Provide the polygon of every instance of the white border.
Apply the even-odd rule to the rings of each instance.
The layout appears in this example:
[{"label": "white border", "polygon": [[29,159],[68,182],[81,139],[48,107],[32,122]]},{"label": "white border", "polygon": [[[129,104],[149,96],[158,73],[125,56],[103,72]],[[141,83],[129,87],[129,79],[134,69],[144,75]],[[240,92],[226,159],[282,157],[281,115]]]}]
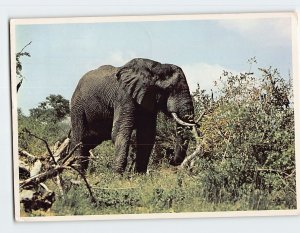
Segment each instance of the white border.
[{"label": "white border", "polygon": [[[90,220],[105,220],[128,219],[162,219],[185,218],[214,217],[227,217],[266,216],[273,216],[296,215],[300,215],[300,170],[299,172],[300,160],[299,156],[300,146],[296,142],[300,140],[299,130],[300,128],[300,91],[299,68],[298,27],[297,28],[298,18],[296,12],[280,12],[276,13],[249,13],[227,14],[175,15],[164,15],[132,16],[83,17],[63,18],[40,18],[10,19],[11,77],[12,108],[13,136],[13,147],[14,179],[14,192],[15,220],[22,222],[49,221],[67,221]],[[293,210],[272,210],[250,211],[234,211],[212,212],[176,213],[135,214],[109,215],[91,215],[69,216],[21,217],[20,212],[19,194],[18,147],[17,97],[16,88],[16,61],[15,56],[16,52],[15,43],[15,28],[17,25],[40,24],[62,24],[85,23],[125,22],[150,21],[171,21],[194,20],[223,19],[248,19],[259,18],[291,18],[292,28],[292,59],[293,69],[292,73],[293,81],[295,109],[295,133],[296,177],[297,209]]]},{"label": "white border", "polygon": [[15,25],[38,24],[63,24],[94,23],[117,22],[135,22],[139,21],[143,22],[150,21],[167,21],[198,20],[221,19],[228,19],[247,18],[251,19],[256,18],[288,18],[293,17],[297,18],[296,12],[279,12],[275,13],[243,13],[221,14],[193,14],[163,15],[158,15],[136,16],[110,16],[94,17],[90,17],[54,18],[31,18],[11,19],[11,25]]}]

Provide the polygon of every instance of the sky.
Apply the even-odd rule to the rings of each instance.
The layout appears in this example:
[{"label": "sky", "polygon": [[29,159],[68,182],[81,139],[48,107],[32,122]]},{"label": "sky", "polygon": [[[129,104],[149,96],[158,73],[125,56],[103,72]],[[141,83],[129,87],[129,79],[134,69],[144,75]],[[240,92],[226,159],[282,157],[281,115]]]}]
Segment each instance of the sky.
[{"label": "sky", "polygon": [[25,50],[30,53],[31,57],[21,57],[23,68],[22,73],[25,79],[18,94],[18,106],[27,115],[28,110],[35,107],[51,94],[60,94],[69,100],[80,78],[87,72],[100,66],[106,64],[121,66],[133,58],[138,57],[148,58],[163,63],[175,64],[182,68],[186,76],[191,91],[195,90],[199,82],[201,89],[210,90],[213,86],[213,81],[218,79],[224,70],[231,71],[235,73],[249,71],[249,65],[247,60],[255,56],[259,64],[251,68],[255,73],[258,67],[277,67],[284,78],[292,71],[292,58],[291,23],[290,18],[244,18],[242,19],[228,19],[172,21],[128,22],[84,23],[64,24],[32,24],[16,26],[16,52],[20,51],[28,42],[33,41]]}]

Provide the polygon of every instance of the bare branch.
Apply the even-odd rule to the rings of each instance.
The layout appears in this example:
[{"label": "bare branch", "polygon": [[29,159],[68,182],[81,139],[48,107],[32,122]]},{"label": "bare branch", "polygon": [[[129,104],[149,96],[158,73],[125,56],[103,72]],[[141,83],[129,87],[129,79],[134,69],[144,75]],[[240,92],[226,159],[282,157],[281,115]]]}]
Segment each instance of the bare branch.
[{"label": "bare branch", "polygon": [[53,156],[56,162],[59,160],[60,156],[65,150],[69,144],[70,143],[70,139],[68,138],[65,139],[65,140],[57,149],[53,154]]},{"label": "bare branch", "polygon": [[40,160],[36,160],[34,164],[30,170],[30,177],[32,177],[40,173],[40,172],[42,168],[42,164]]},{"label": "bare branch", "polygon": [[17,53],[20,54],[21,54],[27,46],[29,46],[32,42],[31,40],[29,43],[24,46],[20,52]]},{"label": "bare branch", "polygon": [[19,150],[18,152],[20,156],[21,156],[28,158],[31,162],[35,162],[33,161],[37,160],[36,156],[35,156],[24,150]]},{"label": "bare branch", "polygon": [[73,166],[69,166],[78,173],[84,181],[91,197],[91,201],[94,203],[96,203],[96,198],[95,198],[91,189],[91,187],[88,182],[84,174],[78,169]]},{"label": "bare branch", "polygon": [[50,178],[52,178],[61,173],[66,167],[64,166],[59,166],[59,165],[50,170],[39,174],[29,178],[21,182],[20,183],[20,187],[21,189],[29,186],[38,184],[45,181],[46,180]]},{"label": "bare branch", "polygon": [[65,164],[67,161],[74,153],[78,148],[82,146],[82,143],[81,142],[77,144],[70,152],[67,156],[63,159],[62,164]]},{"label": "bare branch", "polygon": [[196,119],[195,123],[199,123],[202,119],[206,113],[206,111],[203,111],[199,117],[197,118],[199,119]]},{"label": "bare branch", "polygon": [[40,184],[47,192],[51,192],[51,191],[44,183],[40,183]]},{"label": "bare branch", "polygon": [[51,150],[50,149],[48,142],[44,139],[32,133],[26,128],[24,129],[26,133],[28,133],[29,136],[32,136],[42,141],[42,143],[43,141],[45,145],[50,156],[55,164],[57,165],[57,163],[54,157],[53,158],[53,154]]},{"label": "bare branch", "polygon": [[25,129],[25,132],[34,137],[44,142],[51,157],[56,166],[42,173],[37,174],[19,183],[20,189],[22,189],[38,185],[48,179],[56,177],[56,182],[59,188],[61,194],[64,199],[64,194],[62,184],[62,180],[60,174],[66,169],[72,169],[76,171],[81,177],[84,181],[90,195],[92,203],[97,203],[92,191],[91,187],[88,182],[84,174],[78,169],[72,165],[73,161],[77,158],[72,158],[72,156],[77,149],[83,144],[79,142],[68,154],[61,162],[62,163],[58,164],[58,158],[56,161],[55,157],[60,157],[60,156],[70,144],[70,139],[68,138],[61,144],[53,154],[51,151],[47,141],[30,132],[28,129]]},{"label": "bare branch", "polygon": [[284,171],[280,170],[273,169],[267,168],[257,168],[257,171],[267,172],[271,172],[278,173],[283,175],[290,176],[293,172],[290,174]]},{"label": "bare branch", "polygon": [[202,155],[204,151],[202,146],[200,144],[193,153],[185,158],[181,165],[181,169],[186,167],[188,164],[190,162],[195,158],[198,156]]},{"label": "bare branch", "polygon": [[56,182],[57,184],[62,197],[64,200],[64,193],[62,185],[62,180],[60,175],[58,173],[56,177]]}]

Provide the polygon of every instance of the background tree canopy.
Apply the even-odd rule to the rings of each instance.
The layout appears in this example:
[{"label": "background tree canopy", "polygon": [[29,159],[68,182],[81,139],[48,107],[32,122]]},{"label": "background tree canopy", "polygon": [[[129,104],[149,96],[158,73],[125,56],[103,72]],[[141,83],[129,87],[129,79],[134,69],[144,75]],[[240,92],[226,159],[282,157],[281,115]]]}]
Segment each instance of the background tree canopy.
[{"label": "background tree canopy", "polygon": [[37,108],[30,109],[30,116],[36,119],[43,120],[47,122],[49,122],[54,121],[52,122],[57,123],[64,119],[65,117],[69,115],[70,111],[69,106],[69,101],[65,99],[64,100],[64,96],[51,94],[52,95],[47,96],[45,101],[41,102]]}]

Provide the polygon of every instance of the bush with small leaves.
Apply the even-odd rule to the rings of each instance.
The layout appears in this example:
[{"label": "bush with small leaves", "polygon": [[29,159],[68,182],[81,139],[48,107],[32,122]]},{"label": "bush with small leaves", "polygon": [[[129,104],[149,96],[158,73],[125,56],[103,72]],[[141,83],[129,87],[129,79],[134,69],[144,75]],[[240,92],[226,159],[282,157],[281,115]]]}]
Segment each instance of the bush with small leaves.
[{"label": "bush with small leaves", "polygon": [[[294,116],[292,96],[292,87],[290,83],[282,78],[276,69],[259,69],[263,73],[261,78],[256,77],[251,73],[243,73],[236,75],[225,71],[217,84],[219,88],[216,99],[211,102],[211,112],[206,115],[202,123],[201,129],[204,134],[202,142],[204,150],[203,158],[198,158],[197,169],[195,170],[203,183],[203,193],[207,200],[214,202],[235,201],[248,198],[255,196],[255,205],[252,198],[250,208],[261,209],[269,208],[265,201],[260,200],[268,195],[268,203],[286,208],[296,208],[295,158],[295,146]],[[197,89],[197,100],[206,98],[205,92]],[[196,106],[201,102],[196,101]]]}]

